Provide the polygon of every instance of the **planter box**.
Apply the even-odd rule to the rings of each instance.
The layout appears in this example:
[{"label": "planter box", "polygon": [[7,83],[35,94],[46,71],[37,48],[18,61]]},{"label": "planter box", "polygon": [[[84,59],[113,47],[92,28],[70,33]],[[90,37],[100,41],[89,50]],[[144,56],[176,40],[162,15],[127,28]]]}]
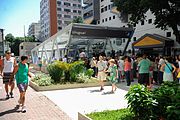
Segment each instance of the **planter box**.
[{"label": "planter box", "polygon": [[[44,86],[39,86],[35,83],[31,81],[30,80],[29,84],[34,90],[39,91],[44,91],[59,90],[70,89],[79,88],[94,87],[100,86],[99,83],[79,83],[75,84],[77,83],[71,84],[65,84],[59,85],[61,84],[56,85]],[[107,86],[108,85],[112,85],[108,82],[106,82],[103,84]]]},{"label": "planter box", "polygon": [[92,119],[83,114],[78,112],[78,120],[92,120]]}]

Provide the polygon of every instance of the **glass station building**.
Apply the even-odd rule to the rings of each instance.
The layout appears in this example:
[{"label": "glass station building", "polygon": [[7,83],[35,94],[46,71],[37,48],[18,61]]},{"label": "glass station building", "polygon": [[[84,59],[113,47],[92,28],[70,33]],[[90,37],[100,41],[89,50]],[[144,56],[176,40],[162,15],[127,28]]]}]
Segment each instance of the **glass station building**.
[{"label": "glass station building", "polygon": [[[72,23],[45,41],[43,42],[38,46],[31,50],[32,57],[33,59],[33,63],[37,63],[36,62],[39,56],[41,58],[49,63],[54,60],[57,60],[62,58],[66,55],[74,60],[79,57],[80,50],[85,52],[86,53],[88,58],[91,58],[93,53],[99,54],[98,53],[104,52],[108,55],[109,52],[110,54],[110,51],[115,50],[113,47],[111,40],[121,41],[123,39],[127,39],[128,42],[131,38],[134,32],[134,28],[120,27],[122,28],[115,27],[111,27],[92,25],[82,24]],[[126,51],[129,42],[126,45],[123,51]]]}]

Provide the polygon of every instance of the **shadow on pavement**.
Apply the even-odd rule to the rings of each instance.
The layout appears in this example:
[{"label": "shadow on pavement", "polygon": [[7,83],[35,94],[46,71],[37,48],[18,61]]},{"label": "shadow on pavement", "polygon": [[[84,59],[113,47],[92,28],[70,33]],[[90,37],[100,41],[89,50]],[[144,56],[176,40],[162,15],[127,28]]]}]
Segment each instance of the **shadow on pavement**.
[{"label": "shadow on pavement", "polygon": [[1,98],[0,101],[5,101],[9,99],[3,98]]},{"label": "shadow on pavement", "polygon": [[103,92],[102,95],[104,95],[115,94],[115,92],[109,91],[107,92]]},{"label": "shadow on pavement", "polygon": [[99,92],[101,92],[101,90],[97,89],[95,90],[90,90],[90,93]]},{"label": "shadow on pavement", "polygon": [[17,106],[15,107],[14,108],[0,113],[0,117],[6,115],[7,114],[11,114],[12,113],[19,112],[17,113],[21,112],[19,109],[19,105],[15,105]]}]

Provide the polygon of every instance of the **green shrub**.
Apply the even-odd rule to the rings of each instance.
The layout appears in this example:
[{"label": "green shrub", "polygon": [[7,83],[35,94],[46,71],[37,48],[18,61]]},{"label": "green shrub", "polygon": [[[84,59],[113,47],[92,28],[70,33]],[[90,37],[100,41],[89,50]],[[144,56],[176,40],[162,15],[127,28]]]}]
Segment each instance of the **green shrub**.
[{"label": "green shrub", "polygon": [[40,86],[48,86],[52,84],[54,82],[49,75],[41,73],[41,74],[36,75],[32,80],[34,82]]},{"label": "green shrub", "polygon": [[130,110],[126,108],[127,109],[113,110],[109,111],[109,110],[101,112],[96,112],[88,114],[86,115],[89,117],[94,120],[134,120],[134,114],[130,112]]},{"label": "green shrub", "polygon": [[62,79],[63,74],[63,70],[61,66],[62,63],[57,61],[55,61],[55,62],[49,65],[48,65],[47,69],[49,73],[49,74],[54,81],[55,83],[59,83],[63,82]]},{"label": "green shrub", "polygon": [[165,118],[168,120],[179,120],[180,118],[180,93],[179,84],[172,82],[166,82],[163,84],[158,88],[153,91],[153,95],[154,95],[153,97],[157,100],[158,104],[158,106],[154,112],[155,115],[160,117]]},{"label": "green shrub", "polygon": [[94,70],[93,69],[89,69],[85,71],[85,76],[86,74],[89,78],[94,74]]},{"label": "green shrub", "polygon": [[144,85],[136,84],[138,85],[131,86],[130,90],[128,92],[125,96],[125,97],[128,101],[128,109],[129,107],[131,112],[132,111],[135,115],[137,119],[142,120],[149,120],[150,118],[152,119],[154,118],[153,113],[152,115],[153,110],[157,104],[156,100],[151,96],[153,96],[152,92],[147,89]]}]

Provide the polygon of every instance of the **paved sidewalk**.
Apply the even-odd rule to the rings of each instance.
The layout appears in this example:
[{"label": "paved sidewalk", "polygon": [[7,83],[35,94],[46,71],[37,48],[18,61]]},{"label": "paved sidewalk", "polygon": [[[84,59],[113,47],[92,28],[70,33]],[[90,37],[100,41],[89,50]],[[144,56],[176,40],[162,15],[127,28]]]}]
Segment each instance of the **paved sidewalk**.
[{"label": "paved sidewalk", "polygon": [[43,95],[42,94],[35,91],[32,88],[28,87],[28,88],[26,96],[26,102],[27,112],[25,113],[21,113],[21,109],[17,109],[16,105],[19,97],[19,93],[17,87],[15,88],[14,93],[14,98],[9,98],[11,99],[7,100],[4,99],[6,94],[5,95],[4,87],[2,87],[2,80],[0,77],[0,120],[70,120],[71,118],[65,113],[56,105]]}]

